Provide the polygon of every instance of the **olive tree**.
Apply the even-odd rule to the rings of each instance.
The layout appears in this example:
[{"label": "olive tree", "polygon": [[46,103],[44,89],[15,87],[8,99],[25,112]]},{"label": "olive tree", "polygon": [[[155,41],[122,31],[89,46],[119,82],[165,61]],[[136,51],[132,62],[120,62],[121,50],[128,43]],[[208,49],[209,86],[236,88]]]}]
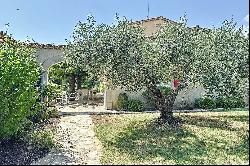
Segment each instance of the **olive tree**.
[{"label": "olive tree", "polygon": [[[245,39],[241,34],[241,30],[226,28],[232,24],[224,24],[221,28],[210,30],[198,28],[191,28],[187,27],[185,16],[179,23],[167,23],[161,27],[159,31],[153,37],[146,37],[140,27],[127,21],[126,19],[120,20],[118,18],[116,23],[111,25],[102,24],[96,25],[92,15],[84,23],[80,22],[77,24],[73,33],[73,40],[68,42],[68,47],[66,52],[66,61],[73,66],[81,66],[87,69],[92,74],[97,76],[104,81],[108,81],[114,87],[118,86],[129,91],[137,91],[146,87],[152,95],[158,110],[161,112],[160,120],[164,122],[175,122],[173,116],[173,105],[177,95],[185,87],[198,84],[204,85],[207,89],[222,90],[213,86],[217,83],[211,81],[213,73],[224,73],[228,76],[221,79],[230,78],[230,74],[223,71],[223,67],[216,71],[211,68],[219,64],[225,67],[228,61],[228,55],[225,56],[223,63],[215,56],[219,55],[223,59],[224,54],[233,54],[232,59],[238,63],[236,75],[240,77],[240,70],[249,70],[241,67],[241,63],[234,57],[241,56],[245,58],[240,60],[245,64],[247,53],[245,47],[245,42],[236,46],[229,52],[223,52],[234,43],[245,41]],[[170,82],[176,79],[180,81],[180,85],[172,89],[165,88],[161,86],[161,82]],[[223,42],[224,49],[220,49],[220,46],[215,42]],[[221,34],[225,39],[216,37],[217,33]],[[222,52],[213,54],[211,53],[216,50]],[[226,80],[222,84],[228,84]],[[231,38],[227,35],[232,34]],[[238,40],[230,41],[235,38]]]},{"label": "olive tree", "polygon": [[242,27],[236,29],[236,23],[232,20],[228,21],[224,21],[222,26],[218,28],[214,28],[209,30],[204,30],[199,33],[199,38],[195,52],[195,53],[199,55],[200,60],[197,69],[200,74],[200,80],[205,88],[208,90],[208,95],[210,96],[231,97],[242,98],[245,96],[249,81],[248,79],[249,75],[249,36],[244,36],[244,33]]}]

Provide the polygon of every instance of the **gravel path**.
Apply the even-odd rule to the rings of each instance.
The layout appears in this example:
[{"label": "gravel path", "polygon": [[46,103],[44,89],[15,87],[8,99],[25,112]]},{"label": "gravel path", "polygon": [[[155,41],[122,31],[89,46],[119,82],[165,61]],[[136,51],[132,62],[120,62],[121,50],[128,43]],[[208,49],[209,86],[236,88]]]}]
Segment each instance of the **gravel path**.
[{"label": "gravel path", "polygon": [[[59,123],[57,127],[57,131],[55,135],[56,141],[62,146],[58,149],[54,149],[47,155],[43,158],[32,164],[33,165],[74,165],[78,164],[83,165],[100,165],[99,159],[100,155],[101,147],[97,139],[93,130],[93,123],[90,115],[76,115],[74,116],[62,116]],[[67,107],[63,107],[60,111],[70,112],[73,108]]]}]

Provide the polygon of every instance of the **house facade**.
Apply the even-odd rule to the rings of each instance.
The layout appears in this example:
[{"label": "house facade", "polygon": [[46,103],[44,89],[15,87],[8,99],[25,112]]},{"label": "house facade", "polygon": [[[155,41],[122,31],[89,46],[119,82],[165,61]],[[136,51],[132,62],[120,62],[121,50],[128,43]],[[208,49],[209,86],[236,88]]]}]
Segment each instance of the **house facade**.
[{"label": "house facade", "polygon": [[[37,60],[42,66],[44,70],[42,74],[42,83],[46,85],[48,84],[48,81],[49,67],[63,60],[64,55],[63,51],[64,45],[41,44],[37,43],[31,43],[30,46],[36,49],[36,52]],[[161,17],[151,18],[139,21],[135,21],[131,23],[133,25],[140,26],[144,31],[146,37],[150,37],[154,35],[157,31],[159,28],[159,26],[165,23],[177,23],[173,21],[160,16]],[[177,97],[175,103],[175,108],[178,108],[189,105],[192,106],[192,103],[193,105],[195,99],[200,97],[205,93],[205,89],[201,87],[196,87],[198,88],[189,88],[185,89],[182,91],[180,93]],[[116,102],[119,95],[121,93],[125,92],[125,91],[119,88],[118,88],[114,90],[110,89],[106,89],[103,96],[104,96],[104,108],[109,110],[110,109],[116,109]],[[126,92],[128,95],[130,99],[137,99],[142,101],[146,103],[146,101],[143,96],[142,94],[144,90],[142,90],[138,92]],[[172,86],[174,85],[169,85]]]},{"label": "house facade", "polygon": [[[48,72],[49,67],[63,60],[64,54],[63,49],[64,45],[41,44],[35,43],[30,44],[30,46],[36,49],[37,60],[42,66],[44,70],[42,77],[42,83],[48,85]],[[194,103],[195,99],[202,97],[206,92],[204,88],[200,86],[196,87],[188,87],[180,92],[176,99],[174,104],[174,108],[183,108],[192,107]],[[137,25],[144,29],[144,32],[147,37],[151,37],[156,33],[159,28],[159,26],[165,23],[178,23],[173,21],[160,16],[160,17],[146,19],[144,20],[132,22],[132,25]],[[125,92],[123,89],[118,88],[114,90],[110,89],[106,89],[104,93],[104,105],[105,109],[116,109],[116,102],[119,94]],[[147,103],[142,94],[144,90],[142,90],[138,92],[126,92],[130,99],[137,99]],[[0,43],[4,34],[4,33],[0,31]],[[249,103],[248,95],[246,95],[246,103]],[[169,86],[174,86],[173,83]]]}]

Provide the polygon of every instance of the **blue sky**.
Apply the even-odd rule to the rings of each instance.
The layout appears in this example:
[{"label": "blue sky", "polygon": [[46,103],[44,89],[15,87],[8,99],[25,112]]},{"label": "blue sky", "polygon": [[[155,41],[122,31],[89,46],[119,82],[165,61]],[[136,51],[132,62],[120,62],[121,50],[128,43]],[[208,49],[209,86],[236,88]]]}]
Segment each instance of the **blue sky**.
[{"label": "blue sky", "polygon": [[[220,26],[224,19],[230,19],[232,16],[238,24],[247,27],[249,23],[247,17],[249,17],[248,0],[66,0],[0,0],[0,30],[4,31],[8,30],[8,33],[12,34],[15,39],[22,40],[27,39],[27,36],[40,43],[46,43],[65,44],[65,39],[68,39],[72,33],[74,27],[79,20],[84,21],[86,20],[86,16],[91,13],[95,18],[98,23],[103,23],[112,24],[116,12],[121,16],[126,16],[127,19],[138,20],[146,19],[148,2],[150,7],[149,12],[149,17],[163,16],[172,20],[177,21],[186,13],[188,18],[188,25],[192,26],[199,25],[202,27]],[[9,23],[9,27],[4,24]]]}]

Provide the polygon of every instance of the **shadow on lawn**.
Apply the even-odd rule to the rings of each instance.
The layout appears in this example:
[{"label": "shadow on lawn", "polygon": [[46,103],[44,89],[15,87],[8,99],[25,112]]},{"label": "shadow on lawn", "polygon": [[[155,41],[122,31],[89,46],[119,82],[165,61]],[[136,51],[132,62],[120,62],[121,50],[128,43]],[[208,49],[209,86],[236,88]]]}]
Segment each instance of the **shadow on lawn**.
[{"label": "shadow on lawn", "polygon": [[126,129],[127,132],[122,133],[114,142],[108,142],[120,150],[125,153],[129,153],[135,160],[150,160],[153,158],[160,157],[164,160],[171,160],[176,162],[176,164],[180,164],[184,162],[198,163],[202,164],[204,160],[199,157],[207,153],[205,143],[201,140],[195,135],[186,130],[181,128],[182,127],[176,128],[169,128],[166,126],[157,126],[150,123],[147,127],[134,128],[131,126]]},{"label": "shadow on lawn", "polygon": [[222,116],[216,116],[218,117],[222,117],[228,120],[236,121],[241,122],[245,122],[249,123],[249,116],[245,115],[239,115],[235,116],[229,115],[226,115]]},{"label": "shadow on lawn", "polygon": [[244,135],[241,140],[235,147],[231,148],[231,151],[229,151],[229,154],[237,154],[239,156],[244,158],[244,159],[249,161],[249,135]]},{"label": "shadow on lawn", "polygon": [[249,123],[249,116],[247,115],[237,115],[233,116],[233,115],[228,116],[228,115],[213,116],[213,118],[204,117],[202,116],[198,116],[192,115],[192,118],[191,116],[187,116],[181,115],[181,118],[185,124],[194,125],[202,127],[207,127],[220,129],[225,130],[235,131],[239,131],[239,128],[235,128],[231,126],[230,122],[227,121],[232,121],[245,122]]},{"label": "shadow on lawn", "polygon": [[[119,149],[122,153],[126,153],[130,155],[135,161],[143,161],[147,160],[151,161],[154,158],[160,157],[163,160],[173,161],[177,164],[193,163],[194,164],[202,164],[209,159],[212,163],[215,158],[216,154],[212,157],[210,157],[209,150],[214,149],[222,150],[229,154],[234,154],[242,158],[247,155],[247,147],[249,147],[248,138],[249,136],[243,138],[241,143],[238,144],[237,147],[229,147],[230,150],[226,150],[218,146],[216,142],[209,144],[200,139],[194,134],[189,131],[182,126],[174,128],[167,126],[158,126],[151,122],[146,125],[140,125],[137,127],[132,123],[113,141],[109,141],[107,145],[114,146]],[[183,119],[185,124],[190,124],[205,127],[215,128],[220,129],[232,131],[236,132],[237,129],[232,128],[228,122],[224,120],[228,118],[238,120],[238,118],[233,116],[228,116],[224,117],[223,122],[219,119],[211,119],[199,116],[195,116],[189,117],[181,116]],[[247,116],[238,117],[242,120],[247,122]],[[227,144],[227,141],[221,140],[222,141]]]}]

